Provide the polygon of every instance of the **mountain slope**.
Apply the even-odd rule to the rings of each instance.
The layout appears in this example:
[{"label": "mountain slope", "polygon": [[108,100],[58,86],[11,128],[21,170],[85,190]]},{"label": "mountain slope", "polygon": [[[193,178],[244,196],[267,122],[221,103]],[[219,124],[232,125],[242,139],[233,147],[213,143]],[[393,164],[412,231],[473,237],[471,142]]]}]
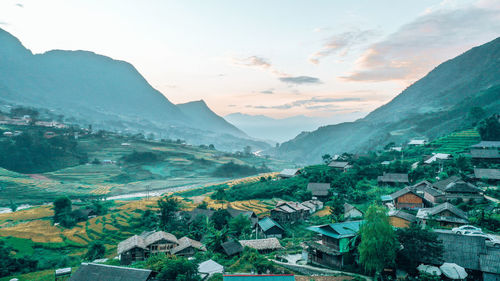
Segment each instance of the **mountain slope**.
[{"label": "mountain slope", "polygon": [[[162,138],[183,139],[192,144],[214,144],[221,150],[240,150],[247,145],[260,149],[269,148],[268,144],[250,139],[235,127],[224,123],[223,119],[205,107],[202,111],[205,118],[203,124],[195,114],[184,114],[180,108],[173,104],[161,93],[153,88],[131,64],[87,51],[66,51],[56,50],[34,55],[16,38],[0,28],[0,103],[44,108],[65,116],[67,121],[84,125],[92,124],[95,129],[103,129],[134,133],[154,133]],[[220,135],[232,134],[222,139]]]},{"label": "mountain slope", "polygon": [[200,128],[211,131],[229,134],[240,137],[248,138],[248,136],[242,131],[230,123],[220,116],[214,113],[207,105],[203,100],[179,104],[176,105],[186,117],[187,116]]},{"label": "mountain slope", "polygon": [[423,78],[413,84],[387,104],[377,109],[364,118],[354,122],[340,124],[321,127],[312,132],[304,133],[285,143],[277,150],[277,154],[285,158],[304,163],[319,162],[323,154],[328,153],[357,152],[376,148],[392,141],[402,143],[413,137],[420,137],[433,138],[444,135],[456,130],[472,126],[475,121],[468,117],[468,113],[472,107],[480,106],[489,114],[500,112],[500,37],[488,43],[476,47],[457,57],[441,64]]}]

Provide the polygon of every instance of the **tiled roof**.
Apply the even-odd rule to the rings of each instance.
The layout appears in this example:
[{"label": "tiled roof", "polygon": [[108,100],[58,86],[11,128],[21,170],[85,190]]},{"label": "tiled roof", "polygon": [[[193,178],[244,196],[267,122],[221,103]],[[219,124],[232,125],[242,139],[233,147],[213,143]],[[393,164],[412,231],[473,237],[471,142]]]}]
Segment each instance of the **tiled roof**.
[{"label": "tiled roof", "polygon": [[470,151],[470,153],[472,158],[489,159],[496,159],[500,158],[500,153],[498,150],[494,149],[474,149]]},{"label": "tiled roof", "polygon": [[412,222],[416,221],[416,216],[413,215],[405,212],[401,210],[390,210],[388,214],[389,217],[397,217],[403,219],[407,221]]},{"label": "tiled roof", "polygon": [[500,169],[483,169],[475,168],[474,171],[475,178],[480,179],[487,179],[500,180]]},{"label": "tiled roof", "polygon": [[384,175],[380,176],[377,178],[379,182],[385,182],[404,183],[408,183],[408,174],[398,173],[384,173]]},{"label": "tiled roof", "polygon": [[473,148],[500,148],[500,141],[481,141],[480,143],[470,146]]},{"label": "tiled roof", "polygon": [[349,164],[348,162],[338,161],[333,161],[331,162],[330,162],[328,166],[330,167],[337,168],[346,168]]},{"label": "tiled roof", "polygon": [[329,192],[330,186],[330,184],[328,183],[309,183],[306,190],[311,191],[313,196],[327,196]]}]

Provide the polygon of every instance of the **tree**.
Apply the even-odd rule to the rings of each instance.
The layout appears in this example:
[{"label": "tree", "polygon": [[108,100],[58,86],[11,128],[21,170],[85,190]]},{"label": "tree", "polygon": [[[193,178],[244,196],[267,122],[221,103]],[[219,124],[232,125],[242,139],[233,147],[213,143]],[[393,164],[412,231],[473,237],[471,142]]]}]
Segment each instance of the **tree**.
[{"label": "tree", "polygon": [[223,226],[221,230],[217,229],[212,225],[209,225],[208,230],[208,232],[205,237],[205,243],[208,249],[213,252],[221,252],[222,250],[222,244],[226,241],[228,230],[224,227]]},{"label": "tree", "polygon": [[322,156],[322,159],[325,164],[329,164],[332,160],[332,158],[330,154],[326,154]]},{"label": "tree", "polygon": [[483,120],[479,122],[478,126],[478,130],[482,140],[491,141],[495,141],[500,140],[500,115],[498,114],[494,114],[488,118]]},{"label": "tree", "polygon": [[158,206],[160,210],[159,217],[159,225],[162,230],[167,230],[172,229],[176,222],[177,222],[176,217],[176,213],[180,208],[180,203],[177,199],[170,197],[164,197],[158,201]]},{"label": "tree", "polygon": [[470,119],[474,122],[476,122],[480,120],[485,117],[486,113],[486,111],[481,107],[474,106],[476,107],[472,107],[469,111],[469,115]]},{"label": "tree", "polygon": [[359,260],[367,272],[375,272],[375,277],[377,281],[379,275],[385,267],[394,265],[396,255],[397,241],[395,233],[390,223],[384,207],[375,205],[371,205],[368,209],[365,215],[365,219],[360,229],[361,242],[358,249],[360,257]]},{"label": "tree", "polygon": [[105,254],[106,249],[102,241],[93,241],[89,246],[87,252],[84,256],[84,259],[89,261],[93,261],[97,259],[103,258]]},{"label": "tree", "polygon": [[197,281],[201,280],[198,274],[198,265],[195,261],[191,261],[184,257],[168,256],[163,253],[151,256],[146,262],[146,267],[152,270],[159,272],[157,279],[161,281]]},{"label": "tree", "polygon": [[15,212],[17,210],[18,206],[14,201],[10,200],[10,204],[9,206],[12,212]]},{"label": "tree", "polygon": [[245,146],[244,149],[243,153],[246,155],[247,155],[247,156],[252,154],[252,150],[251,146]]},{"label": "tree", "polygon": [[343,217],[345,200],[343,196],[341,195],[336,195],[338,196],[334,196],[332,202],[331,200],[330,212],[330,216],[332,221],[337,222],[341,221]]},{"label": "tree", "polygon": [[216,210],[212,216],[211,219],[216,229],[220,230],[226,226],[231,218],[231,216],[227,210],[225,209],[218,209],[220,210]]},{"label": "tree", "polygon": [[229,231],[235,238],[239,238],[248,236],[252,231],[251,227],[251,223],[252,223],[250,219],[242,214],[241,214],[229,220]]},{"label": "tree", "polygon": [[75,224],[75,220],[72,216],[72,205],[71,200],[67,197],[60,197],[55,200],[53,204],[54,206],[54,214],[53,221],[65,227],[71,227]]},{"label": "tree", "polygon": [[153,210],[148,209],[144,211],[144,212],[141,216],[140,221],[140,225],[145,227],[150,230],[155,230],[158,226],[158,222],[159,222],[157,214],[152,211]]},{"label": "tree", "polygon": [[412,223],[409,228],[401,228],[396,231],[397,238],[399,242],[403,247],[397,254],[397,264],[408,272],[415,273],[416,268],[420,263],[425,261],[435,264],[439,264],[441,260],[443,249],[442,242],[438,238],[436,233],[420,227],[419,225]]}]

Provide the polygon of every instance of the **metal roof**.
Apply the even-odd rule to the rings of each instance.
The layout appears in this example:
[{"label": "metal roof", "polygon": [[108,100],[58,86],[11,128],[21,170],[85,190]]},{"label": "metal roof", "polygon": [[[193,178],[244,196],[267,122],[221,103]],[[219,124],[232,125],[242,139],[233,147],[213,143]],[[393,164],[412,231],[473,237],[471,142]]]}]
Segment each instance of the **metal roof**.
[{"label": "metal roof", "polygon": [[357,221],[352,221],[316,226],[311,226],[307,228],[308,230],[327,236],[338,239],[348,237],[352,237],[356,235],[359,231],[360,227],[363,222],[361,219]]},{"label": "metal roof", "polygon": [[275,226],[279,228],[284,231],[284,228],[276,222],[271,218],[269,217],[264,217],[266,218],[261,219],[258,223],[260,227],[263,231],[266,231],[270,229]]},{"label": "metal roof", "polygon": [[250,281],[248,280],[255,281],[295,281],[295,276],[290,274],[262,275],[243,274],[239,275],[223,275],[223,281]]},{"label": "metal roof", "polygon": [[152,270],[131,268],[98,264],[88,263],[82,263],[81,265],[71,277],[68,281],[86,281],[90,280],[97,281],[144,281],[151,280],[152,276]]}]

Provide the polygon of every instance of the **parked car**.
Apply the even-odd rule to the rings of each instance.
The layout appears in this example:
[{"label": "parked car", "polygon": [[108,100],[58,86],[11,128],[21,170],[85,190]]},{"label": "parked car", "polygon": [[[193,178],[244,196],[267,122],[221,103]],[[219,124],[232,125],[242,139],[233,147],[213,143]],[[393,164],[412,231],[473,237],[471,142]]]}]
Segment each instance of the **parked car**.
[{"label": "parked car", "polygon": [[498,237],[488,234],[473,232],[469,234],[465,234],[465,235],[482,237],[485,239],[486,245],[495,247],[500,248],[500,240]]},{"label": "parked car", "polygon": [[472,236],[486,236],[486,234],[481,231],[474,231],[476,230],[472,231],[467,230],[462,232],[463,235]]},{"label": "parked car", "polygon": [[464,234],[465,231],[477,231],[482,232],[481,228],[476,227],[471,225],[462,225],[464,226],[457,227],[452,229],[452,232],[456,234]]}]

